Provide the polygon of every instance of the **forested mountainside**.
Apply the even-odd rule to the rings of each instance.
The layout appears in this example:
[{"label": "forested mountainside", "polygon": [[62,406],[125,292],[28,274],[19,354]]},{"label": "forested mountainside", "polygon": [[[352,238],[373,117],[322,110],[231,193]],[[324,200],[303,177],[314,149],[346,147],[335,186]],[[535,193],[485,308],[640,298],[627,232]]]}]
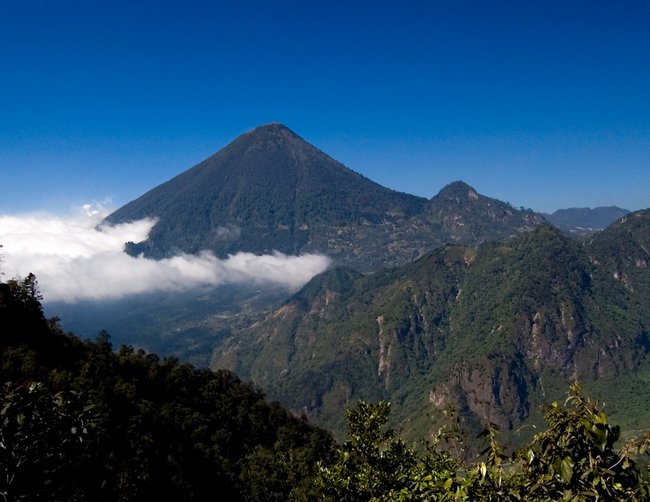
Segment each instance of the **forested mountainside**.
[{"label": "forested mountainside", "polygon": [[125,347],[114,353],[107,333],[101,332],[95,341],[84,341],[62,332],[56,319],[44,319],[34,275],[0,284],[0,405],[0,495],[6,500],[126,501],[173,500],[311,501],[370,500],[380,501],[449,500],[547,501],[552,500],[649,500],[649,481],[637,461],[650,449],[650,433],[633,438],[618,447],[620,428],[610,425],[600,406],[582,395],[578,384],[572,385],[565,405],[555,402],[545,408],[548,428],[537,433],[531,442],[509,456],[500,441],[496,424],[487,423],[482,433],[486,447],[477,459],[466,460],[460,416],[449,414],[450,422],[441,428],[425,448],[404,442],[387,424],[390,406],[387,402],[369,403],[361,401],[347,411],[348,440],[336,446],[329,435],[288,414],[276,404],[267,404],[261,394],[225,371],[210,372]]},{"label": "forested mountainside", "polygon": [[32,275],[21,282],[0,283],[0,382],[2,386],[0,413],[0,492],[5,500],[58,500],[73,501],[160,500],[195,501],[219,499],[237,501],[314,500],[317,461],[326,461],[332,454],[333,442],[329,434],[288,413],[278,405],[264,401],[264,395],[226,371],[199,370],[185,363],[124,347],[114,353],[107,333],[102,333],[93,341],[85,341],[63,332],[56,321],[43,318],[36,281]]},{"label": "forested mountainside", "polygon": [[277,251],[289,254],[314,253],[328,254],[336,263],[367,271],[406,263],[443,244],[450,242],[470,244],[507,237],[530,229],[543,222],[543,217],[530,211],[517,210],[505,203],[482,196],[466,184],[459,182],[451,184],[430,200],[390,190],[349,169],[305,141],[291,130],[279,124],[267,124],[242,135],[214,155],[114,212],[105,221],[112,224],[146,218],[156,218],[157,222],[146,241],[127,245],[128,252],[155,257],[211,250],[219,256],[245,251],[261,254]]},{"label": "forested mountainside", "polygon": [[395,421],[410,436],[421,436],[436,428],[437,418],[450,405],[458,409],[467,424],[477,427],[489,421],[507,429],[515,429],[531,417],[539,416],[538,404],[562,395],[568,382],[578,379],[604,397],[627,428],[641,428],[650,425],[647,411],[650,339],[650,211],[631,213],[589,241],[579,242],[546,225],[507,241],[487,243],[479,247],[445,246],[403,267],[367,275],[342,267],[319,275],[264,320],[222,341],[215,351],[212,368],[228,368],[259,385],[269,396],[341,435],[344,428],[342,410],[359,399],[392,401]]}]

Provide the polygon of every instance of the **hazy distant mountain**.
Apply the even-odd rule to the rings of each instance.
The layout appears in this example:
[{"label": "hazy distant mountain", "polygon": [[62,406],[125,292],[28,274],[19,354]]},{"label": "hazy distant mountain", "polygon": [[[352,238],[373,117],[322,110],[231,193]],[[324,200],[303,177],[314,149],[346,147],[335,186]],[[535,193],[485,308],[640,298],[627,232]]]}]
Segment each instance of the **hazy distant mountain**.
[{"label": "hazy distant mountain", "polygon": [[547,220],[560,229],[566,232],[577,235],[585,235],[602,230],[617,220],[630,213],[629,210],[620,208],[615,206],[606,206],[608,207],[584,208],[571,208],[558,210],[551,214],[544,214]]},{"label": "hazy distant mountain", "polygon": [[260,386],[268,396],[334,430],[342,432],[344,407],[359,399],[386,399],[394,403],[395,418],[403,429],[417,437],[435,426],[435,417],[449,404],[459,410],[468,424],[496,423],[505,428],[514,428],[539,411],[537,404],[562,397],[567,382],[575,379],[606,396],[609,408],[629,428],[650,427],[646,407],[650,394],[645,379],[650,376],[650,211],[633,213],[585,243],[572,240],[548,225],[506,241],[487,243],[479,247],[445,246],[402,268],[366,275],[347,269],[335,269],[318,276],[263,321],[219,342],[212,367],[227,367]]},{"label": "hazy distant mountain", "polygon": [[365,270],[406,263],[447,242],[475,243],[509,236],[533,228],[544,220],[535,213],[516,210],[505,203],[484,197],[464,183],[453,183],[430,200],[387,189],[349,169],[305,141],[289,129],[279,124],[268,124],[244,134],[206,160],[122,207],[107,218],[108,223],[116,223],[150,217],[159,218],[147,241],[129,245],[128,250],[133,253],[143,252],[149,256],[160,257],[183,251],[191,254],[207,248],[220,256],[239,251],[262,253],[278,251],[290,254],[313,252],[327,254],[339,263]]}]

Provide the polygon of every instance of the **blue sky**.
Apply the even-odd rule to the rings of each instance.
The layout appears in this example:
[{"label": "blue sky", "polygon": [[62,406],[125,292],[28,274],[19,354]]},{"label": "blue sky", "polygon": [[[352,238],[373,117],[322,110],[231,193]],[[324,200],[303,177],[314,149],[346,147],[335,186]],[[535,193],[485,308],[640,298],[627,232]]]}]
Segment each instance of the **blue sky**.
[{"label": "blue sky", "polygon": [[108,200],[116,208],[205,158],[242,133],[266,122],[281,122],[347,166],[390,188],[430,198],[449,182],[462,178],[484,194],[543,212],[573,206],[616,205],[630,209],[650,207],[650,3],[643,1],[372,1],[173,2],[169,1],[0,1],[0,214],[46,211],[62,214],[84,203]]}]

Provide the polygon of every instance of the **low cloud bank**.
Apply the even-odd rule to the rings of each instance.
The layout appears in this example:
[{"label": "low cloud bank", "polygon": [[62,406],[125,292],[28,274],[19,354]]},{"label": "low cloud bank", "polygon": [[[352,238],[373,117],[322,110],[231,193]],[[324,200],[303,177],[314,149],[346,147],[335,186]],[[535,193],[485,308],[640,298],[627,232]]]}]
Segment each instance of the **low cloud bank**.
[{"label": "low cloud bank", "polygon": [[181,291],[199,287],[239,283],[275,284],[292,289],[299,288],[315,275],[325,270],[330,262],[326,256],[317,255],[288,256],[280,253],[258,256],[251,253],[238,253],[221,261],[208,251],[197,255],[183,255],[161,260],[153,260],[142,257],[132,257],[123,252],[124,243],[128,241],[138,242],[144,240],[156,221],[147,219],[127,224],[97,227],[107,213],[85,206],[79,215],[65,218],[42,214],[15,216],[0,216],[0,243],[4,246],[1,251],[4,260],[0,265],[3,279],[26,276],[30,272],[35,274],[46,301],[66,301],[117,299],[124,296],[155,291]]}]

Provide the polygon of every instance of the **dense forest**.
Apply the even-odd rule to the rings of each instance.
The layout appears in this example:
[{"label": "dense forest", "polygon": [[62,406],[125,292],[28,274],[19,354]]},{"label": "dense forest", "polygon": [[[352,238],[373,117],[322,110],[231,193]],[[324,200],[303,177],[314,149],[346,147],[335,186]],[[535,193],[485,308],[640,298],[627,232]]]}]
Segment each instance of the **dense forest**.
[{"label": "dense forest", "polygon": [[486,424],[481,436],[486,446],[478,457],[468,458],[463,446],[463,425],[452,409],[448,410],[449,422],[425,445],[409,445],[387,427],[390,405],[384,402],[373,404],[361,401],[347,411],[348,439],[338,446],[327,432],[309,425],[305,419],[294,417],[229,372],[200,369],[125,346],[114,352],[108,333],[100,332],[94,341],[84,341],[63,331],[56,319],[44,319],[36,278],[32,276],[0,284],[0,379],[3,387],[0,408],[0,493],[4,500],[92,501],[113,500],[295,500],[403,501],[412,500],[650,500],[650,482],[641,457],[650,447],[650,434],[630,439],[618,448],[619,428],[610,424],[599,405],[582,395],[579,384],[572,385],[566,403],[553,403],[544,409],[548,428],[536,434],[531,442],[510,455],[503,450],[495,424]]},{"label": "dense forest", "polygon": [[330,435],[289,414],[277,404],[267,403],[260,392],[242,383],[231,372],[200,370],[172,359],[161,360],[155,355],[123,347],[114,353],[107,332],[100,333],[94,341],[85,341],[63,332],[56,320],[44,319],[36,281],[33,275],[23,280],[0,284],[0,335],[2,398],[0,410],[0,492],[6,500],[90,500],[234,500],[310,500],[315,496],[313,479],[318,461],[328,462],[334,447]]}]

